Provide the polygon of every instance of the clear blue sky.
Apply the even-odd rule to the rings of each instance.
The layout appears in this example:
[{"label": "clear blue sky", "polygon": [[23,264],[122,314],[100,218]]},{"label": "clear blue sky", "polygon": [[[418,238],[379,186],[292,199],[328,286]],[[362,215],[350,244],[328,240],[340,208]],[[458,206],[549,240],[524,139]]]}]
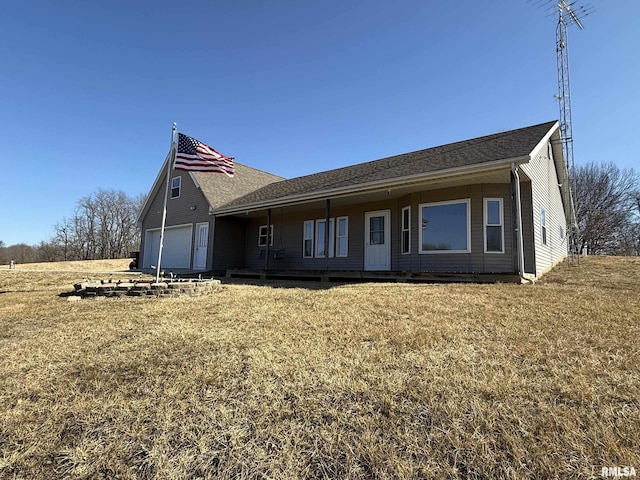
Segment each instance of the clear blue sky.
[{"label": "clear blue sky", "polygon": [[[72,214],[77,200],[101,188],[121,190],[132,196],[149,190],[168,151],[171,125],[250,166],[291,177],[558,119],[555,43],[556,18],[525,0],[464,0],[342,1],[255,0],[183,1],[29,1],[4,3],[0,20],[0,112],[2,119],[0,159],[5,175],[0,193],[0,239],[7,245],[18,243],[36,244],[53,236],[53,225]],[[569,30],[575,163],[614,161],[621,167],[637,168],[640,148],[639,116],[640,52],[640,2],[591,0],[595,13],[584,18],[585,30]]]}]

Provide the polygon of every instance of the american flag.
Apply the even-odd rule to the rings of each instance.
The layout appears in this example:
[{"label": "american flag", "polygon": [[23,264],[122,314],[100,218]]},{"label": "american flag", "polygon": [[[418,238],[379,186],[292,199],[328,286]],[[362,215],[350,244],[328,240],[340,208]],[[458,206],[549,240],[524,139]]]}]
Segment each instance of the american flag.
[{"label": "american flag", "polygon": [[234,176],[234,158],[225,156],[209,146],[193,138],[178,132],[178,146],[174,163],[174,169],[188,171],[201,171],[219,173],[223,173],[230,177]]}]

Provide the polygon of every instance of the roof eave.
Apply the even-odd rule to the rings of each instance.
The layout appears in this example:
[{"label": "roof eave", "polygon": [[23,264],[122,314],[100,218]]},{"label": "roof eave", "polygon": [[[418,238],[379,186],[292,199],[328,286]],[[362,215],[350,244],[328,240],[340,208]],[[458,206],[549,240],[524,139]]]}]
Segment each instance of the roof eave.
[{"label": "roof eave", "polygon": [[496,170],[510,166],[514,163],[518,164],[529,163],[531,155],[523,156],[505,159],[462,167],[458,167],[427,173],[423,173],[364,183],[353,186],[348,186],[328,189],[307,193],[292,195],[276,199],[235,206],[212,209],[209,213],[218,216],[225,216],[278,207],[315,201],[320,199],[340,197],[410,184],[473,173]]},{"label": "roof eave", "polygon": [[551,137],[560,127],[560,124],[557,120],[541,139],[533,149],[530,155],[532,158],[536,156],[542,148],[545,148]]},{"label": "roof eave", "polygon": [[166,176],[167,164],[170,160],[172,150],[170,150],[164,160],[162,167],[159,171],[155,180],[144,203],[137,216],[136,223],[141,226],[154,199],[154,195],[153,194]]}]

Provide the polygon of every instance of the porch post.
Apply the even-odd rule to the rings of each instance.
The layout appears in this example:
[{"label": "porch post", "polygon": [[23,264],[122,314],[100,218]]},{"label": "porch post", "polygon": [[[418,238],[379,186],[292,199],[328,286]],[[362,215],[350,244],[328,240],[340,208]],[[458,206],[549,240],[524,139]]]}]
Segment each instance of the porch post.
[{"label": "porch post", "polygon": [[330,199],[326,199],[326,217],[324,237],[325,253],[325,271],[328,271],[329,267],[329,243],[330,237],[329,233],[330,227]]},{"label": "porch post", "polygon": [[265,270],[268,270],[269,266],[269,248],[271,240],[271,211],[270,207],[267,211],[267,237],[265,255]]}]

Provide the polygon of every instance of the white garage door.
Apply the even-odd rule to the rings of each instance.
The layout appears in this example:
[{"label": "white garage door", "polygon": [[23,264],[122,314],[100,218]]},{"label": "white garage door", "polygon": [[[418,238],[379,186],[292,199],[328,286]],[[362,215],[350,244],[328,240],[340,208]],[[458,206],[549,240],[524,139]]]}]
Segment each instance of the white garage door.
[{"label": "white garage door", "polygon": [[[191,251],[192,229],[191,225],[176,227],[166,227],[164,237],[164,244],[162,254],[161,268],[165,270],[169,268],[174,268],[189,269],[191,261]],[[144,255],[143,268],[148,269],[157,264],[161,232],[158,228],[157,230],[147,230],[145,237],[145,251]]]}]

